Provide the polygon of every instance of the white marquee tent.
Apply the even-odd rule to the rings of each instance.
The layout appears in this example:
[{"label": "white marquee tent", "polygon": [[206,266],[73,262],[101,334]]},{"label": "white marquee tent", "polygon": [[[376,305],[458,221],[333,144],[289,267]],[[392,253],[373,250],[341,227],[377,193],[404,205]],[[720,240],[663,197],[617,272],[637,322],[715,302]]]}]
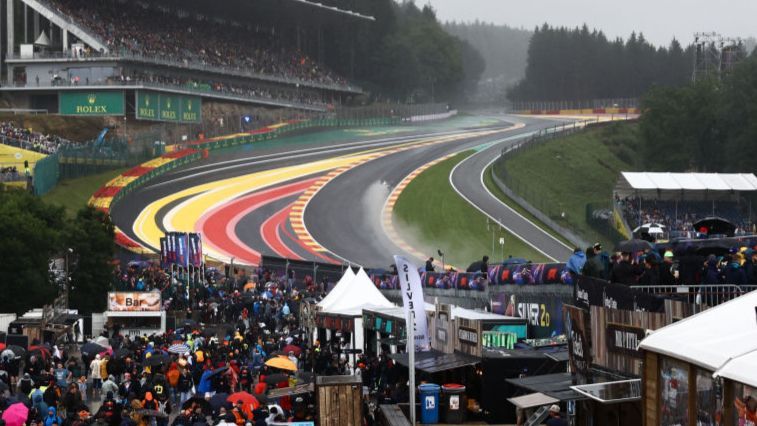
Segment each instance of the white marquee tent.
[{"label": "white marquee tent", "polygon": [[328,296],[318,303],[321,312],[348,315],[361,316],[363,307],[394,307],[395,305],[387,299],[377,288],[361,267],[357,274],[350,280],[344,279],[348,276],[349,272],[342,277]]},{"label": "white marquee tent", "polygon": [[657,330],[642,341],[639,348],[685,361],[711,371],[716,375],[728,378],[757,388],[757,371],[754,367],[757,363],[757,319],[754,314],[757,304],[757,291],[753,291],[738,298]]},{"label": "white marquee tent", "polygon": [[622,172],[614,191],[619,197],[638,196],[645,198],[665,199],[678,198],[685,192],[689,198],[708,198],[727,196],[733,193],[757,191],[757,177],[751,173],[720,174],[716,173],[664,173],[642,172]]}]

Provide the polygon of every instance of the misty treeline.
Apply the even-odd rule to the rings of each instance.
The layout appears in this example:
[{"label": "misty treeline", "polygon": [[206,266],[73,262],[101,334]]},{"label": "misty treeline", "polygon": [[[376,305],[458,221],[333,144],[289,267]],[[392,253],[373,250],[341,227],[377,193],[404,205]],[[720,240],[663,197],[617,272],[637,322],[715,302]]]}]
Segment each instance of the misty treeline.
[{"label": "misty treeline", "polygon": [[642,98],[642,114],[640,125],[642,137],[641,152],[646,168],[652,171],[746,172],[757,172],[757,55],[753,54],[720,79],[715,78],[703,80],[676,88],[668,87],[655,88]]},{"label": "misty treeline", "polygon": [[496,83],[509,86],[515,84],[524,77],[528,52],[529,41],[533,32],[529,30],[514,28],[504,25],[498,25],[477,21],[469,23],[455,22],[445,23],[444,29],[451,34],[469,42],[484,57],[486,64],[484,72],[481,76],[482,80],[492,80]]},{"label": "misty treeline", "polygon": [[446,32],[438,21],[431,6],[418,7],[412,2],[397,3],[393,0],[351,0],[349,8],[377,18],[374,22],[343,19],[324,29],[325,60],[333,69],[359,83],[375,95],[389,100],[422,102],[461,99],[465,94],[473,91],[485,67],[484,59],[470,44]]},{"label": "misty treeline", "polygon": [[529,44],[525,77],[508,91],[508,98],[514,101],[579,101],[597,99],[638,97],[654,86],[680,86],[691,80],[694,51],[692,47],[683,48],[677,40],[673,40],[668,47],[656,47],[646,41],[642,34],[632,33],[626,41],[620,38],[610,40],[601,31],[591,30],[585,25],[580,28],[570,29],[563,27],[553,27],[545,24],[540,28],[536,28]]}]

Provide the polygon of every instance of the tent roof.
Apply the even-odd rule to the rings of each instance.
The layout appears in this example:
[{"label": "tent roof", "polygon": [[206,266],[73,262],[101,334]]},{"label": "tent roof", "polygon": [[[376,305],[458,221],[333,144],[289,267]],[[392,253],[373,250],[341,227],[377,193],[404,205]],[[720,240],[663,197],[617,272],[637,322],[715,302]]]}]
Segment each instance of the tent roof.
[{"label": "tent roof", "polygon": [[[665,355],[691,363],[714,372],[727,365],[730,360],[757,350],[757,324],[755,324],[755,306],[757,306],[757,290],[749,293],[690,317],[657,330],[642,341],[639,348]],[[752,369],[740,371],[740,375],[749,375],[752,381],[757,382],[757,370]]]},{"label": "tent roof", "polygon": [[522,320],[521,318],[511,317],[493,313],[477,310],[473,310],[454,306],[452,309],[452,318],[458,318],[458,317],[470,320]]},{"label": "tent roof", "polygon": [[324,300],[319,303],[323,312],[335,314],[349,314],[362,315],[362,307],[395,307],[377,288],[362,268],[349,283],[341,280],[331,292],[340,291],[331,301]]},{"label": "tent roof", "polygon": [[641,191],[757,191],[757,177],[751,173],[720,174],[714,173],[664,173],[642,172],[622,172],[615,191],[624,194],[630,194]]},{"label": "tent roof", "polygon": [[352,281],[355,277],[355,274],[349,266],[343,275],[334,287],[327,295],[324,299],[320,301],[317,305],[322,308],[326,308],[334,303],[339,299],[341,293],[345,291],[347,287]]}]

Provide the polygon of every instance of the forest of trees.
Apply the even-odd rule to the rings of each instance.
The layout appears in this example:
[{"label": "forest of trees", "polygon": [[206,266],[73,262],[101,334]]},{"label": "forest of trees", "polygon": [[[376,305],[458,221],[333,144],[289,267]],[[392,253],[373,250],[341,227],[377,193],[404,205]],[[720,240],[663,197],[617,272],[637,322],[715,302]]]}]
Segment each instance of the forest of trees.
[{"label": "forest of trees", "polygon": [[595,99],[639,97],[654,86],[680,86],[690,81],[693,63],[693,48],[683,48],[677,40],[673,40],[667,48],[658,48],[646,41],[642,34],[633,34],[625,41],[621,39],[609,40],[601,31],[591,30],[585,25],[581,28],[572,29],[551,27],[546,24],[535,30],[529,45],[525,78],[508,91],[508,98],[514,101],[578,101]]},{"label": "forest of trees", "polygon": [[652,89],[642,100],[643,113],[640,120],[642,138],[641,153],[645,167],[651,171],[750,172],[757,171],[757,85],[757,57],[754,53],[721,79],[704,80],[677,88],[663,87]]},{"label": "forest of trees", "polygon": [[529,30],[513,28],[506,26],[477,21],[470,23],[451,22],[445,23],[444,28],[447,32],[470,43],[483,56],[486,65],[479,86],[481,92],[493,95],[503,95],[506,88],[512,86],[523,78],[525,74],[529,42],[533,33]]},{"label": "forest of trees", "polygon": [[325,43],[328,47],[325,60],[332,68],[363,85],[378,97],[384,97],[391,100],[423,102],[462,99],[474,91],[485,66],[484,59],[471,44],[446,32],[437,19],[434,10],[428,5],[420,8],[412,2],[397,3],[393,0],[355,0],[353,9],[376,18],[375,22],[356,22],[348,20],[341,21],[326,30]]}]

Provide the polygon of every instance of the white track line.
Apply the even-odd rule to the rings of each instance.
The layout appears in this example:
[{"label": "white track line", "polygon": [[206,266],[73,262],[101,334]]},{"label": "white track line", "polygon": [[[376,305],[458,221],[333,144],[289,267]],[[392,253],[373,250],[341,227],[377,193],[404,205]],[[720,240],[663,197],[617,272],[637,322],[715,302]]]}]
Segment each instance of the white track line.
[{"label": "white track line", "polygon": [[[474,153],[474,154],[457,164],[452,170],[449,175],[449,183],[456,192],[472,206],[506,230],[543,255],[554,262],[558,262],[558,260],[543,251],[528,240],[505,225],[498,219],[492,216],[475,204],[467,197],[462,192],[458,190],[453,181],[452,177],[459,166],[463,164],[471,158],[480,153]],[[537,132],[532,132],[499,140],[497,144],[503,143],[513,139],[527,137]],[[523,217],[519,213],[515,212],[517,215]]]}]

